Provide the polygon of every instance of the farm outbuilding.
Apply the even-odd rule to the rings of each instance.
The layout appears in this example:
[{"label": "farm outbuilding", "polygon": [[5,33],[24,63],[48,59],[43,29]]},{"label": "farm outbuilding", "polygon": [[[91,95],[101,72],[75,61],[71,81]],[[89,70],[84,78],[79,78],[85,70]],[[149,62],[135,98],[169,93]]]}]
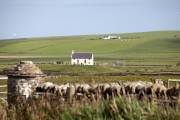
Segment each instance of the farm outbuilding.
[{"label": "farm outbuilding", "polygon": [[81,52],[80,54],[80,52],[76,53],[73,51],[72,50],[71,60],[71,64],[74,65],[93,65],[94,64],[94,60],[93,53],[85,53]]}]

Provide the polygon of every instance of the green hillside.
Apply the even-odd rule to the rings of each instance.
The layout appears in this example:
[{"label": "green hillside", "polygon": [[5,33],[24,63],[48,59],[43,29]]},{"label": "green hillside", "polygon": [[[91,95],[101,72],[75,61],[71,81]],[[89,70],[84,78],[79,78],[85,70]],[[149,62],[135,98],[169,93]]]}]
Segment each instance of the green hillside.
[{"label": "green hillside", "polygon": [[173,37],[176,36],[180,36],[180,31],[157,31],[153,32],[132,33],[120,34],[109,34],[112,35],[116,35],[122,38],[119,40],[101,40],[102,35],[92,35],[70,36],[64,36],[36,38],[19,39],[13,40],[0,40],[0,56],[20,56],[49,57],[53,60],[57,60],[70,61],[71,50],[74,50],[76,52],[94,52],[95,62],[113,62],[119,60],[139,60],[143,59],[148,61],[153,59],[154,60],[164,59],[169,60],[180,60],[180,52],[179,54],[180,49],[179,44],[180,46],[180,37]]},{"label": "green hillside", "polygon": [[[84,74],[87,75],[97,74],[101,76],[113,74],[114,75],[121,75],[117,72],[127,73],[128,74],[134,73],[138,75],[142,73],[157,73],[164,72],[165,74],[171,72],[173,74],[179,75],[180,71],[180,31],[157,31],[153,32],[130,33],[120,34],[109,34],[112,35],[116,35],[121,37],[121,40],[101,40],[102,35],[89,35],[67,36],[44,37],[38,38],[31,38],[11,40],[0,40],[0,73],[4,74],[4,69],[6,72],[7,68],[12,68],[11,65],[19,63],[19,61],[24,60],[29,60],[35,62],[46,62],[63,61],[64,65],[38,65],[46,74],[53,75],[80,75]],[[72,50],[76,52],[93,52],[94,56],[94,62],[101,66],[74,66],[66,65],[70,63],[70,59]],[[116,61],[123,61],[125,64],[125,66],[115,66]],[[142,79],[147,79],[145,78],[139,78]],[[104,77],[100,79],[104,79]],[[132,78],[133,80],[136,78]],[[169,78],[169,76],[166,77]]]}]

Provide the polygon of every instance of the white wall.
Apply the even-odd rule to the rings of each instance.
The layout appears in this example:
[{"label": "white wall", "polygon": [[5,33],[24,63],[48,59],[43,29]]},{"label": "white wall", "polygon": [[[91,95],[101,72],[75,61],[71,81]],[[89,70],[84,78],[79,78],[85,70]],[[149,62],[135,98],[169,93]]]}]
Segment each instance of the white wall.
[{"label": "white wall", "polygon": [[[93,64],[93,59],[71,59],[71,64],[74,65],[72,64],[83,65],[93,65],[94,63]],[[85,62],[86,60],[86,64]]]},{"label": "white wall", "polygon": [[[92,59],[73,59],[71,57],[71,64],[74,65],[74,64],[81,65],[94,65],[94,58],[92,53]],[[86,60],[86,64],[85,61]],[[79,62],[78,63],[78,61],[79,61]]]}]

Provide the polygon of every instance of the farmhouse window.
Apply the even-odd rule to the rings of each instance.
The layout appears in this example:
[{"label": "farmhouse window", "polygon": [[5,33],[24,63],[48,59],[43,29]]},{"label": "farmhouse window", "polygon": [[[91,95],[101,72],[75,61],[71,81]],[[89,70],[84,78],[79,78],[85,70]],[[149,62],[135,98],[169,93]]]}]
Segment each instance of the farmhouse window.
[{"label": "farmhouse window", "polygon": [[79,60],[77,60],[77,63],[79,63]]},{"label": "farmhouse window", "polygon": [[84,60],[84,63],[86,63],[86,60]]}]

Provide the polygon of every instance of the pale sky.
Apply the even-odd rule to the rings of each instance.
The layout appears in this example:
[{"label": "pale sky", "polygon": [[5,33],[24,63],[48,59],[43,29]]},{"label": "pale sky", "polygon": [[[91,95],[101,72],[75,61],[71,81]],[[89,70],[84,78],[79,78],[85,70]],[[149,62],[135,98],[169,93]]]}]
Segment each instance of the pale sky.
[{"label": "pale sky", "polygon": [[0,39],[13,39],[13,33],[15,33],[17,38],[45,37],[48,36],[59,36],[78,35],[101,34],[123,33],[140,32],[152,31],[167,30],[180,30],[180,0],[0,0]]}]

